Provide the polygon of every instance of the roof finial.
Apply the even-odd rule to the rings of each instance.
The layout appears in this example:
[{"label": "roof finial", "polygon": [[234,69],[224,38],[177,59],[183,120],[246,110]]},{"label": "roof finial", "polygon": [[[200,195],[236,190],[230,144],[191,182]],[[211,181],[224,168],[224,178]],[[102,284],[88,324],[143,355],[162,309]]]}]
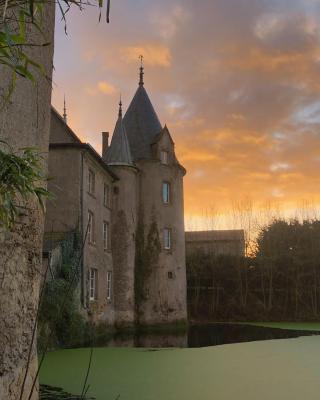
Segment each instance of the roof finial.
[{"label": "roof finial", "polygon": [[67,123],[67,116],[66,109],[66,105],[65,94],[64,97],[64,109],[63,118],[65,123]]},{"label": "roof finial", "polygon": [[120,94],[119,109],[118,115],[120,119],[122,116],[122,105],[121,94]]},{"label": "roof finial", "polygon": [[139,56],[140,62],[140,78],[139,85],[143,86],[144,84],[143,76],[144,76],[143,58],[143,55],[141,55]]}]

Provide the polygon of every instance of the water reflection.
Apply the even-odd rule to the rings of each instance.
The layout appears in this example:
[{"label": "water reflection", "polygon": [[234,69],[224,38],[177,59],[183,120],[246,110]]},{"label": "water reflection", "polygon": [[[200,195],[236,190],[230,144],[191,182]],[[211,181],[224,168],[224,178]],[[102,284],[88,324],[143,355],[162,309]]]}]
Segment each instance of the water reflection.
[{"label": "water reflection", "polygon": [[188,333],[188,347],[201,347],[212,346],[235,343],[239,343],[255,341],[278,339],[294,338],[302,336],[307,336],[317,334],[319,334],[320,332],[303,331],[299,331],[256,326],[242,324],[222,323],[215,323],[213,324],[190,326]]},{"label": "water reflection", "polygon": [[137,333],[129,335],[120,334],[116,334],[108,345],[118,347],[136,347],[157,348],[180,347],[188,347],[188,333],[186,332],[173,334],[163,332],[165,333]]},{"label": "water reflection", "polygon": [[213,323],[206,325],[194,325],[190,326],[187,332],[181,333],[149,333],[117,334],[108,342],[108,346],[121,347],[137,347],[156,348],[179,347],[187,347],[192,348],[212,346],[235,343],[239,343],[264,340],[295,338],[301,336],[307,336],[316,334],[320,334],[320,332],[300,331],[254,326],[242,324],[222,323]]}]

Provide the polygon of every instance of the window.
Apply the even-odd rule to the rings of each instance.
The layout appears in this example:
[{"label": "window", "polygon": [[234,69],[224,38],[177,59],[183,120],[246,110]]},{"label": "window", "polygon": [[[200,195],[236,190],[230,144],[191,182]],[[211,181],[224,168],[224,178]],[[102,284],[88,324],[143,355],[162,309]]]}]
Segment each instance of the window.
[{"label": "window", "polygon": [[163,182],[162,189],[162,193],[163,203],[165,204],[169,204],[170,200],[170,183],[166,182]]},{"label": "window", "polygon": [[104,221],[103,224],[103,236],[104,250],[109,250],[110,248],[110,238],[109,227],[109,223]]},{"label": "window", "polygon": [[167,165],[168,163],[168,152],[164,150],[162,150],[160,154],[160,159],[162,164]]},{"label": "window", "polygon": [[174,277],[174,275],[172,271],[169,271],[168,274],[168,279],[173,279]]},{"label": "window", "polygon": [[106,184],[104,184],[104,206],[106,207],[110,207],[110,186]]},{"label": "window", "polygon": [[164,248],[164,249],[169,250],[171,249],[171,229],[167,228],[165,228],[163,232]]},{"label": "window", "polygon": [[107,272],[107,300],[110,300],[111,299],[112,287],[112,272]]},{"label": "window", "polygon": [[88,211],[88,222],[87,235],[89,243],[94,243],[94,214],[90,211]]},{"label": "window", "polygon": [[89,284],[89,297],[90,301],[93,301],[97,299],[97,281],[98,273],[97,269],[91,268],[90,267]]},{"label": "window", "polygon": [[88,191],[90,194],[94,194],[95,192],[95,176],[94,172],[90,169],[89,168],[88,183]]}]

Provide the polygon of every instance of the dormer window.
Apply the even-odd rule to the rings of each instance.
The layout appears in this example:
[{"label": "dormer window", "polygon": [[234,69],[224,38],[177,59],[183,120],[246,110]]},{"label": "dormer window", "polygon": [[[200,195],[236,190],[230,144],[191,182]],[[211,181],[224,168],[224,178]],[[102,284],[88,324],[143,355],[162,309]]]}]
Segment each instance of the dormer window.
[{"label": "dormer window", "polygon": [[161,164],[168,165],[168,159],[169,159],[168,155],[168,151],[164,150],[161,150],[160,155]]}]

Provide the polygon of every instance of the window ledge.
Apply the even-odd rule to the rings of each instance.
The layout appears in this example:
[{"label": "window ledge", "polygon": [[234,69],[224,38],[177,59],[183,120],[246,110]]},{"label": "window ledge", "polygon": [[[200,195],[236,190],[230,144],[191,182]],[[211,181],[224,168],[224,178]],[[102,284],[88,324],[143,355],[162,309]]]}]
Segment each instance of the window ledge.
[{"label": "window ledge", "polygon": [[95,194],[88,191],[87,190],[87,194],[91,197],[96,200],[96,198]]}]

